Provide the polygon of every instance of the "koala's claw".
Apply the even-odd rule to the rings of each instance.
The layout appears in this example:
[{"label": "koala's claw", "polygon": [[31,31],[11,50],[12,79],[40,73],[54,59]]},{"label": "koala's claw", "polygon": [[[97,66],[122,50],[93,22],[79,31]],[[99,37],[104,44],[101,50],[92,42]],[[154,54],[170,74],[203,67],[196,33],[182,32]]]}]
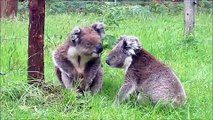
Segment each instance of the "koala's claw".
[{"label": "koala's claw", "polygon": [[113,109],[114,108],[118,106],[119,106],[119,102],[115,100],[112,104]]}]

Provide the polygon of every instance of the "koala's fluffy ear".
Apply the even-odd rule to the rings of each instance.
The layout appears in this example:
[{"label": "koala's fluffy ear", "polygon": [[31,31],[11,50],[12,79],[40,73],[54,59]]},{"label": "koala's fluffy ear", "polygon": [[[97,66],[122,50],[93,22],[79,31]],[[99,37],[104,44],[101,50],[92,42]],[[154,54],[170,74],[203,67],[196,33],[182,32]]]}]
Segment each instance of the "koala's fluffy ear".
[{"label": "koala's fluffy ear", "polygon": [[78,42],[79,38],[79,33],[80,35],[81,29],[79,27],[75,27],[71,32],[70,35],[71,40],[74,44],[74,45]]},{"label": "koala's fluffy ear", "polygon": [[98,32],[99,35],[103,38],[105,35],[105,29],[104,31],[105,27],[104,23],[100,22],[93,24],[92,27],[96,32]]},{"label": "koala's fluffy ear", "polygon": [[121,35],[120,40],[123,40],[123,48],[127,50],[127,52],[131,55],[136,55],[138,51],[139,51],[141,47],[139,43],[139,39],[137,37],[133,36],[122,36]]},{"label": "koala's fluffy ear", "polygon": [[[120,42],[121,41],[125,40],[126,36],[124,35],[122,35],[117,39],[116,44]],[[125,46],[125,45],[126,44],[122,45]]]}]

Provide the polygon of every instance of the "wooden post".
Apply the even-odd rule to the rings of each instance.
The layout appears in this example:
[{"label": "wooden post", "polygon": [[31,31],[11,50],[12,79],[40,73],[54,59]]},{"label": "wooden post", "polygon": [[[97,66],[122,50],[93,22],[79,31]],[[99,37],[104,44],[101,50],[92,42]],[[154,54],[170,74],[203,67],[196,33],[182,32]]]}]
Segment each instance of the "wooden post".
[{"label": "wooden post", "polygon": [[0,18],[15,18],[17,13],[18,0],[0,0]]},{"label": "wooden post", "polygon": [[187,35],[191,33],[193,33],[195,24],[195,16],[196,10],[197,0],[184,0],[184,34]]},{"label": "wooden post", "polygon": [[43,50],[44,42],[44,28],[45,10],[45,0],[29,0],[29,29],[28,48],[28,76],[29,84],[41,85],[41,84],[44,79],[44,54]]}]

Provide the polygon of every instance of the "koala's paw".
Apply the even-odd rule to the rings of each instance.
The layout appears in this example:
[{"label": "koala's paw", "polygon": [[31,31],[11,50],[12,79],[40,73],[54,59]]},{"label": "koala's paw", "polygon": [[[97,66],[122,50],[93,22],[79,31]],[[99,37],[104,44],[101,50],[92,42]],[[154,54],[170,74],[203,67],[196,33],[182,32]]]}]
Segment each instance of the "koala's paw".
[{"label": "koala's paw", "polygon": [[112,104],[113,109],[114,108],[118,106],[119,106],[119,101],[115,100]]},{"label": "koala's paw", "polygon": [[84,91],[79,88],[78,87],[76,91],[77,95],[77,98],[79,98],[83,96],[84,96]]},{"label": "koala's paw", "polygon": [[65,74],[70,78],[74,78],[74,76],[75,75],[71,74],[71,72]]}]

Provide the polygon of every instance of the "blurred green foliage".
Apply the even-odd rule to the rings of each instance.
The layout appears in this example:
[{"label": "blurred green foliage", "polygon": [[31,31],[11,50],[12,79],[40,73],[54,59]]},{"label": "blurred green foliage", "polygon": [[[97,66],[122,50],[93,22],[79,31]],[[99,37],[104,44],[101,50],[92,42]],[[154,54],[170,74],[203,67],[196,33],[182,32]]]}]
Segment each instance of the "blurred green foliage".
[{"label": "blurred green foliage", "polygon": [[[131,18],[137,16],[138,18],[145,19],[153,19],[155,15],[155,14],[166,15],[173,15],[182,14],[184,6],[183,2],[175,2],[167,1],[163,3],[157,3],[152,1],[150,2],[147,0],[134,0],[130,2],[128,2],[125,0],[116,0],[118,1],[116,4],[111,0],[111,2],[106,2],[106,0],[98,0],[100,1],[94,0],[87,1],[69,0],[64,1],[62,0],[46,0],[46,16],[54,14],[67,14],[74,13],[87,15],[89,14],[93,14],[98,16],[100,16],[96,19],[105,23],[107,27],[106,26],[106,30],[110,29],[112,30],[118,27],[120,27],[120,24],[123,20]],[[203,1],[199,1],[198,6],[198,12],[202,12],[211,13],[212,9],[212,2],[204,0]],[[25,19],[28,19],[27,15],[26,17],[26,12],[28,12],[28,1],[24,1],[26,2],[19,2],[19,5],[18,9],[19,15]],[[103,45],[108,48],[113,45],[111,43],[115,41],[110,40],[116,38],[112,35],[107,34],[109,35],[105,38]],[[127,3],[123,2],[126,1]]]},{"label": "blurred green foliage", "polygon": [[[150,0],[132,0],[131,2],[126,0],[118,0],[117,4],[114,3],[113,0],[109,1],[111,2],[106,2],[106,0],[102,0],[96,1],[98,0],[93,0],[85,1],[87,0],[82,1],[76,0],[65,0],[67,1],[61,0],[46,0],[46,12],[49,14],[65,13],[74,12],[79,12],[87,14],[93,13],[98,14],[103,14],[109,12],[115,11],[122,10],[121,12],[131,13],[132,12],[134,16],[136,14],[135,13],[140,16],[146,14],[150,14],[150,12],[164,14],[175,14],[178,12],[182,12],[183,10],[183,2],[171,2],[172,0],[161,3],[154,2]],[[209,12],[210,13],[212,9],[212,1],[202,0],[198,2],[198,10],[204,10]],[[23,1],[25,2],[19,2],[18,8],[19,12],[26,12],[28,9],[28,1]]]}]

